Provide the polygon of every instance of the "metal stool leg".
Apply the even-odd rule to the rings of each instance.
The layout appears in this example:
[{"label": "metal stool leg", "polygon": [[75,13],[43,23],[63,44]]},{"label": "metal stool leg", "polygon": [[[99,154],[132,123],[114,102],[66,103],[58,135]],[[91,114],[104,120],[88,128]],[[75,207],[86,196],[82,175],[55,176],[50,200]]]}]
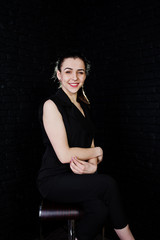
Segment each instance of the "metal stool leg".
[{"label": "metal stool leg", "polygon": [[40,230],[39,234],[39,238],[40,240],[44,240],[43,235],[42,231],[43,232],[42,228],[42,224],[41,221],[39,225],[40,225],[39,228],[40,228],[39,232]]},{"label": "metal stool leg", "polygon": [[69,220],[68,221],[68,240],[75,240],[75,220],[71,219]]},{"label": "metal stool leg", "polygon": [[102,240],[106,239],[105,238],[105,227],[103,227],[102,230]]}]

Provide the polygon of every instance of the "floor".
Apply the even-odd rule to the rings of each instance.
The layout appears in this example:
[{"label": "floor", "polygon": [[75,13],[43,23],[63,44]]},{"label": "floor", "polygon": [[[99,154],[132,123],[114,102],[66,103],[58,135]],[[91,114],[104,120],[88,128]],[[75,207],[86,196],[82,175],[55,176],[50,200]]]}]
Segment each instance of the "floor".
[{"label": "floor", "polygon": [[[66,240],[68,239],[67,232],[67,231],[65,227],[60,227],[58,228],[52,232],[51,232],[48,234],[43,234],[44,239],[42,240]],[[102,240],[102,235],[100,234],[93,240]],[[104,238],[104,240],[110,240],[112,239]],[[39,239],[34,239],[37,240]]]}]

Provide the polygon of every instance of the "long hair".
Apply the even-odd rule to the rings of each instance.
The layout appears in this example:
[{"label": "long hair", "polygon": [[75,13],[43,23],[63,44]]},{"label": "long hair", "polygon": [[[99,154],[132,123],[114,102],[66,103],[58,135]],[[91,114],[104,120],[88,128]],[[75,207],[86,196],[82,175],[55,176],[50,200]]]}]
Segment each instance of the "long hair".
[{"label": "long hair", "polygon": [[[69,51],[64,53],[59,56],[57,61],[56,62],[54,72],[52,77],[56,82],[57,80],[57,72],[58,70],[61,71],[61,67],[63,63],[63,61],[67,58],[75,58],[73,59],[79,58],[83,61],[85,66],[85,72],[87,77],[89,75],[90,67],[90,63],[83,54],[78,52]],[[90,103],[85,93],[83,85],[79,90],[77,94],[77,100],[80,101],[84,102],[84,103],[89,105]],[[58,86],[61,87],[61,86],[62,85]]]}]

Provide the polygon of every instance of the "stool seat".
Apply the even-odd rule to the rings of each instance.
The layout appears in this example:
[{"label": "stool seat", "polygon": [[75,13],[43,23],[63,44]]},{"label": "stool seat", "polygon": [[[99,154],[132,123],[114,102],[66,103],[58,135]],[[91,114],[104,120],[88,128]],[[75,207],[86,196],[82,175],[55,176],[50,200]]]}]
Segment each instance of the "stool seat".
[{"label": "stool seat", "polygon": [[82,216],[83,212],[77,204],[65,203],[58,203],[54,202],[44,199],[41,204],[39,210],[39,215],[40,219],[44,220],[46,219],[50,220],[48,219],[77,219]]}]

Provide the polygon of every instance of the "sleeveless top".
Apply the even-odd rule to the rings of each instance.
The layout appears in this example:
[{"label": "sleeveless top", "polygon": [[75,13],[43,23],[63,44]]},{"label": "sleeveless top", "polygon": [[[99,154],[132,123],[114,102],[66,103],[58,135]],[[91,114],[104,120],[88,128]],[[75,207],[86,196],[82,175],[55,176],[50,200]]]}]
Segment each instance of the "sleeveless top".
[{"label": "sleeveless top", "polygon": [[[91,147],[92,140],[94,137],[94,129],[90,114],[90,109],[88,105],[80,101],[80,103],[85,115],[85,118],[80,111],[71,101],[65,92],[60,88],[55,95],[48,98],[53,101],[56,105],[58,109],[62,116],[66,131],[68,140],[69,147],[76,147],[87,148]],[[40,107],[39,111],[40,123],[41,125],[43,142],[45,146],[45,151],[42,160],[41,166],[38,175],[38,180],[41,180],[47,177],[65,173],[68,172],[72,172],[70,168],[69,163],[61,163],[57,156],[51,143],[46,133],[44,128],[42,119],[43,113],[43,103]]]}]

